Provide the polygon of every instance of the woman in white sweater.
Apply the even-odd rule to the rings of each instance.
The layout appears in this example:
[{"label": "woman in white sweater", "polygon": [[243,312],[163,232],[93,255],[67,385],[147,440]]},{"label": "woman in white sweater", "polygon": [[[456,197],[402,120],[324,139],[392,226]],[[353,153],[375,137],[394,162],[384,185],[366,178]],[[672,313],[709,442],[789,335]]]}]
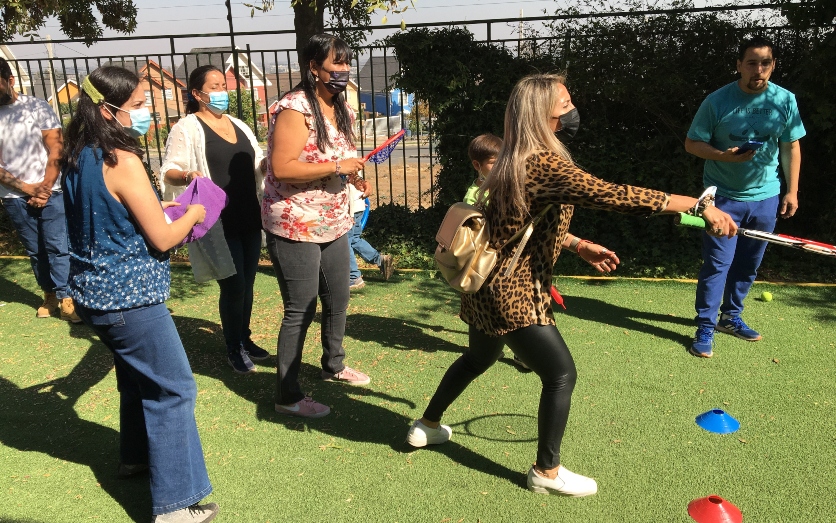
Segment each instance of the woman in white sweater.
[{"label": "woman in white sweater", "polygon": [[205,237],[189,245],[189,256],[197,281],[217,280],[220,288],[219,312],[227,349],[227,360],[237,374],[246,374],[254,371],[253,361],[269,358],[269,353],[252,342],[250,327],[254,281],[262,244],[260,202],[263,192],[263,153],[252,130],[243,122],[225,113],[229,104],[224,74],[216,67],[208,65],[196,68],[189,76],[187,115],[171,128],[161,169],[161,183],[164,199],[171,199],[196,177],[208,177],[226,192],[228,201],[219,221]]}]

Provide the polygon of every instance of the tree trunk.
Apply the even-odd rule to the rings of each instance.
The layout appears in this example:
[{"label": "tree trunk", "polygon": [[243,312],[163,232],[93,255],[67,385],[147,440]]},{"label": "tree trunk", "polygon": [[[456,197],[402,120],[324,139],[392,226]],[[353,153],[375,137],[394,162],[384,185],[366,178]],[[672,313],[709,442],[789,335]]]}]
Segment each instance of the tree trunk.
[{"label": "tree trunk", "polygon": [[[304,0],[296,3],[293,7],[294,11],[294,25],[296,36],[297,61],[301,61],[302,52],[311,36],[324,32],[324,11],[327,0],[316,0],[316,7],[311,7],[308,1]],[[307,64],[300,64],[300,70],[306,68]]]}]

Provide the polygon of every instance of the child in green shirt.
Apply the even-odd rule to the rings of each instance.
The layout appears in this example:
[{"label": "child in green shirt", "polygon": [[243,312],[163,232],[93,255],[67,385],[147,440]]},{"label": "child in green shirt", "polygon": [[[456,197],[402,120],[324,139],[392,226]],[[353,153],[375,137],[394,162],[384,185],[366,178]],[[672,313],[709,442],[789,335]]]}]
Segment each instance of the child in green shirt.
[{"label": "child in green shirt", "polygon": [[468,155],[474,168],[479,174],[467,191],[464,197],[463,202],[471,205],[475,205],[479,188],[490,172],[494,164],[502,145],[502,140],[498,137],[490,133],[486,133],[478,136],[471,141],[468,147]]}]

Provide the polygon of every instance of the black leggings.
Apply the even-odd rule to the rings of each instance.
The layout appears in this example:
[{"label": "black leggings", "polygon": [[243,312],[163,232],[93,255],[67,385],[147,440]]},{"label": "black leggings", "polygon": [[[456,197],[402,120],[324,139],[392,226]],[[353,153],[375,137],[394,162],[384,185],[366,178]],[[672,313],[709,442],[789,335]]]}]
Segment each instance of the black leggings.
[{"label": "black leggings", "polygon": [[547,470],[560,465],[560,447],[567,423],[572,395],[577,375],[573,359],[562,337],[556,327],[551,325],[533,325],[509,333],[500,337],[490,336],[471,326],[469,330],[469,350],[453,363],[442,379],[424,414],[428,421],[440,421],[443,414],[472,381],[494,364],[502,354],[503,347],[507,344],[514,354],[538,375],[542,383],[542,389],[538,413],[538,448],[536,465]]}]

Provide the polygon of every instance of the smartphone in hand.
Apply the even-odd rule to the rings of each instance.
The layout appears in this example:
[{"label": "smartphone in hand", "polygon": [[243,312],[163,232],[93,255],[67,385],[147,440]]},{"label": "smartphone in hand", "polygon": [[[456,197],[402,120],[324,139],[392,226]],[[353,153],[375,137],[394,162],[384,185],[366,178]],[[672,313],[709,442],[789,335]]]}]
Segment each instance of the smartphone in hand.
[{"label": "smartphone in hand", "polygon": [[756,151],[762,147],[765,142],[757,140],[749,140],[740,146],[735,153],[737,155],[753,150]]}]

